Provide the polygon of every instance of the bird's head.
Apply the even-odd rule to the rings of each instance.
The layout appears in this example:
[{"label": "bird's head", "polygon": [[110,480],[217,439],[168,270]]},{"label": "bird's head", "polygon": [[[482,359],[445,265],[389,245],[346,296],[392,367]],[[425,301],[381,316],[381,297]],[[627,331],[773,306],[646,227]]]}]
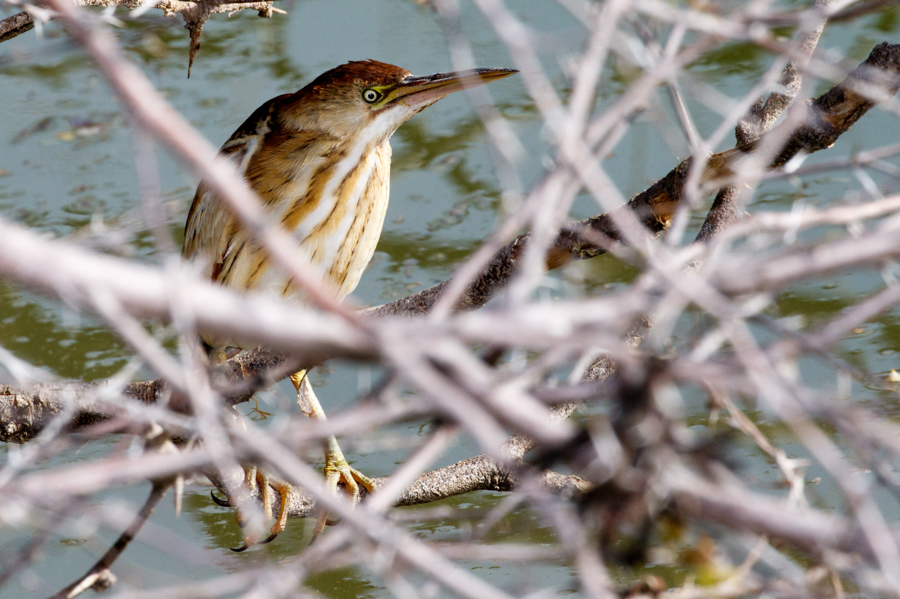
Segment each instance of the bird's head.
[{"label": "bird's head", "polygon": [[286,116],[293,126],[303,129],[323,130],[339,138],[353,138],[364,131],[373,138],[386,140],[401,124],[420,111],[453,92],[487,83],[516,73],[514,69],[485,69],[417,76],[400,67],[372,60],[350,62],[325,72],[291,97]]}]

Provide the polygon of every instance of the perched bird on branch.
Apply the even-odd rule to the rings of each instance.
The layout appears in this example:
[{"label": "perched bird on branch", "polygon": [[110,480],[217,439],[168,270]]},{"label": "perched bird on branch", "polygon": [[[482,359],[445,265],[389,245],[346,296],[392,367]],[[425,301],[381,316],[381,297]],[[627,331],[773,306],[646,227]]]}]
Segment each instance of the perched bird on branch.
[{"label": "perched bird on branch", "polygon": [[[348,63],[325,72],[298,92],[275,97],[258,108],[223,145],[219,153],[231,159],[274,219],[292,234],[301,249],[339,299],[352,292],[376,249],[388,205],[391,150],[389,139],[399,126],[416,114],[450,93],[503,78],[517,71],[509,69],[487,69],[419,76],[393,65],[370,60]],[[303,294],[251,236],[247,234],[211,189],[202,182],[198,188],[187,218],[182,256],[185,260],[200,261],[213,282],[238,289],[261,291],[303,302]],[[334,492],[341,483],[354,503],[359,500],[359,485],[373,491],[371,481],[348,464],[333,436],[326,445],[326,485]],[[248,485],[261,484],[264,508],[270,517],[269,484],[280,493],[280,509],[265,544],[286,528],[289,487],[252,468],[248,470]],[[324,413],[309,384],[305,370],[291,376],[303,412],[312,418],[325,419]],[[230,339],[204,338],[212,363],[224,362],[231,348],[239,345]],[[318,535],[326,523],[322,514],[313,533]],[[252,534],[238,550],[244,550],[258,539]]]}]

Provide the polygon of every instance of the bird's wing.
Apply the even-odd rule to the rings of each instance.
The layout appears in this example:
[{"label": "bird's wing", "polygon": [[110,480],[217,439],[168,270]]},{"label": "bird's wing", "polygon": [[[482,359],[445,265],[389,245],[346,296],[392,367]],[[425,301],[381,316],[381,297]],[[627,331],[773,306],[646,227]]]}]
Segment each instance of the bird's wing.
[{"label": "bird's wing", "polygon": [[[218,279],[218,273],[229,246],[240,231],[229,209],[222,205],[217,196],[205,182],[201,182],[194,197],[187,219],[182,254],[183,259],[203,261],[207,275],[214,281]],[[273,112],[291,95],[283,95],[272,99],[257,108],[231,136],[220,149],[220,155],[227,157],[237,166],[242,175],[246,174],[247,164],[259,150],[266,135],[270,132]]]}]

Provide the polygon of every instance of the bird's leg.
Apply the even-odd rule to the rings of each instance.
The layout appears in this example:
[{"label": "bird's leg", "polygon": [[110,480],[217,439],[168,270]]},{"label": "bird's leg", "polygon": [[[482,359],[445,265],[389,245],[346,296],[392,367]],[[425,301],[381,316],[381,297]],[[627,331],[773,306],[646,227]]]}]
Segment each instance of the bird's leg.
[{"label": "bird's leg", "polygon": [[[326,487],[331,493],[337,493],[338,484],[343,484],[346,492],[353,504],[358,503],[360,496],[360,484],[369,492],[373,492],[375,488],[373,481],[357,470],[351,467],[344,456],[335,437],[329,436],[324,446],[326,461],[325,469]],[[322,421],[326,420],[325,413],[308,380],[307,371],[303,370],[293,374],[290,378],[297,391],[298,403],[303,413],[312,419]],[[313,531],[313,541],[323,531],[328,519],[328,513],[322,510]]]}]

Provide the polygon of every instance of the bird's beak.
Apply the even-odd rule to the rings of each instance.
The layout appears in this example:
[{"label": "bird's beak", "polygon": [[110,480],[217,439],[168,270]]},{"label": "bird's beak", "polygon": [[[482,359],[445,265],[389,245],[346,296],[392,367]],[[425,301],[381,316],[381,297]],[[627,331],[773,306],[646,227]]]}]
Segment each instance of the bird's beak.
[{"label": "bird's beak", "polygon": [[413,106],[434,102],[452,93],[463,89],[475,87],[504,78],[519,71],[512,69],[500,69],[482,68],[469,71],[465,71],[446,73],[441,73],[425,76],[411,76],[402,81],[389,94],[389,102],[395,102]]}]

